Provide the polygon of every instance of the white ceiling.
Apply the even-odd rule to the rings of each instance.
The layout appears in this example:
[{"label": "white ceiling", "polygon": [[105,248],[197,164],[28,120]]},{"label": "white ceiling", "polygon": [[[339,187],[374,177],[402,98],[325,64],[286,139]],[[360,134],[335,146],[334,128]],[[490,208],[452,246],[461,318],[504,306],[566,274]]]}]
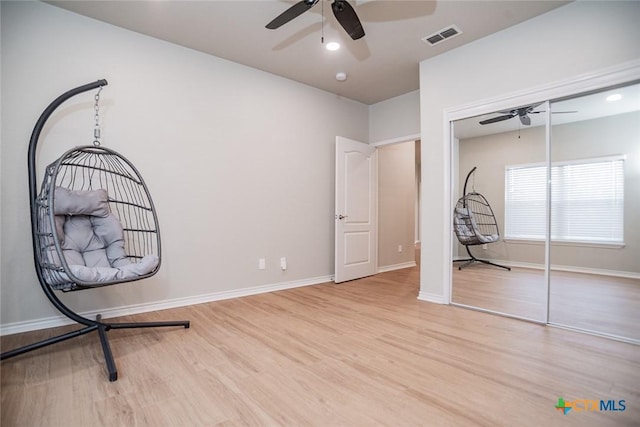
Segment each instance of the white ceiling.
[{"label": "white ceiling", "polygon": [[[267,0],[203,1],[105,1],[90,0],[86,1],[51,1],[47,3],[108,23],[285,77],[367,104],[372,104],[419,89],[419,62],[542,14],[563,5],[569,1],[461,1],[445,0],[433,1],[351,0],[366,32],[365,38],[354,41],[347,36],[335,19],[331,10],[331,0],[322,0],[307,12],[276,30],[267,30],[265,25],[296,2]],[[463,33],[431,47],[421,39],[451,25],[456,25]],[[320,41],[324,32],[324,42],[339,41],[343,47],[335,52],[328,52]],[[347,81],[340,82],[335,79],[336,72],[346,72]]]}]

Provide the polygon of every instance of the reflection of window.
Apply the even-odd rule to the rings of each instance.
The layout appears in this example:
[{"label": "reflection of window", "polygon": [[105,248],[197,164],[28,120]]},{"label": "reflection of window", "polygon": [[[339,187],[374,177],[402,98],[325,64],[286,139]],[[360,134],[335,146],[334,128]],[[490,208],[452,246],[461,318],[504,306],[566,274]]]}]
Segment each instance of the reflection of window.
[{"label": "reflection of window", "polygon": [[[624,156],[611,157],[567,162],[552,163],[551,172],[551,239],[555,241],[623,244],[624,170]],[[505,171],[505,238],[545,240],[546,168],[544,164],[508,166]]]}]

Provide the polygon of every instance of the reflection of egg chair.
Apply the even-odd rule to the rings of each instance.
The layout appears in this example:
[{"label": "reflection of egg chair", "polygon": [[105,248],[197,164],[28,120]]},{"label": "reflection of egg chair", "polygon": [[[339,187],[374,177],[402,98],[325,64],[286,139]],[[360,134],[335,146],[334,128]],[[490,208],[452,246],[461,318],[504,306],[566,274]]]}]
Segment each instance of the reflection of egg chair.
[{"label": "reflection of egg chair", "polygon": [[458,267],[459,270],[477,262],[492,265],[509,270],[511,269],[505,266],[493,263],[489,261],[476,258],[471,252],[469,246],[482,245],[496,242],[500,239],[500,234],[495,216],[488,202],[484,196],[474,190],[469,193],[466,192],[469,178],[475,172],[476,168],[475,166],[468,174],[465,180],[463,195],[457,202],[454,211],[454,216],[453,221],[455,233],[459,242],[464,245],[470,258],[453,261],[466,263]]},{"label": "reflection of egg chair", "polygon": [[74,147],[45,169],[40,194],[36,194],[36,148],[40,134],[46,121],[58,106],[75,95],[94,89],[102,89],[107,83],[104,79],[67,91],[51,103],[42,114],[35,126],[29,146],[28,159],[32,235],[36,273],[45,295],[60,312],[84,328],[1,354],[2,360],[94,331],[98,332],[104,354],[110,381],[117,380],[117,371],[106,332],[112,329],[122,329],[179,326],[189,328],[189,321],[117,323],[105,322],[99,314],[96,319],[89,319],[68,308],[56,295],[55,290],[69,292],[140,280],[153,276],[159,269],[161,252],[160,235],[155,207],[145,182],[131,162],[116,152],[100,146],[98,105],[99,93],[95,95],[95,140],[93,145]]}]

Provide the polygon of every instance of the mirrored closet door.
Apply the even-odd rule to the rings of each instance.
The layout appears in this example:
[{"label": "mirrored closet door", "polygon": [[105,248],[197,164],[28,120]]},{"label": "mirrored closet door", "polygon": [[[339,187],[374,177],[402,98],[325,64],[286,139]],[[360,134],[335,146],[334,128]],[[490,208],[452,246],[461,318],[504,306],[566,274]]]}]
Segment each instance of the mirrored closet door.
[{"label": "mirrored closet door", "polygon": [[493,113],[452,122],[452,142],[453,200],[458,202],[452,208],[453,238],[451,303],[461,306],[606,336],[640,344],[640,175],[640,84],[635,83],[553,101],[513,107]]},{"label": "mirrored closet door", "polygon": [[[452,303],[538,322],[546,322],[547,310],[547,282],[545,268],[546,191],[545,180],[546,143],[545,126],[547,116],[544,104],[518,106],[489,114],[452,122],[453,148],[453,199],[458,201],[453,209],[454,235],[453,240]],[[542,178],[541,183],[533,183],[526,172]]]},{"label": "mirrored closet door", "polygon": [[549,323],[634,341],[640,343],[640,98],[640,84],[605,90],[552,103],[551,158],[551,197],[550,300]]}]

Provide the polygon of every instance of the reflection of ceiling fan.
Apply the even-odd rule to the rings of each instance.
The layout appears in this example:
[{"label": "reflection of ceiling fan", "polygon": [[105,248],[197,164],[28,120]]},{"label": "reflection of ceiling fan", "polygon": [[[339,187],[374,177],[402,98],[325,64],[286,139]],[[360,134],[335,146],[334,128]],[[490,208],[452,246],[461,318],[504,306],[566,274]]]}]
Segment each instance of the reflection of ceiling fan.
[{"label": "reflection of ceiling fan", "polygon": [[[527,126],[531,124],[531,118],[528,116],[531,114],[538,114],[544,111],[534,111],[535,108],[542,104],[540,103],[532,105],[523,107],[506,111],[499,111],[498,113],[503,115],[492,118],[484,120],[479,122],[479,124],[484,125],[498,122],[510,119],[515,117],[519,117],[522,124]],[[575,113],[578,111],[563,111],[561,112],[551,112],[554,113]]]},{"label": "reflection of ceiling fan", "polygon": [[[353,7],[345,0],[334,0],[331,6],[336,19],[353,40],[361,39],[365,34],[360,21]],[[302,0],[292,6],[267,24],[265,28],[272,29],[276,29],[292,20],[313,7],[319,0]]]}]

